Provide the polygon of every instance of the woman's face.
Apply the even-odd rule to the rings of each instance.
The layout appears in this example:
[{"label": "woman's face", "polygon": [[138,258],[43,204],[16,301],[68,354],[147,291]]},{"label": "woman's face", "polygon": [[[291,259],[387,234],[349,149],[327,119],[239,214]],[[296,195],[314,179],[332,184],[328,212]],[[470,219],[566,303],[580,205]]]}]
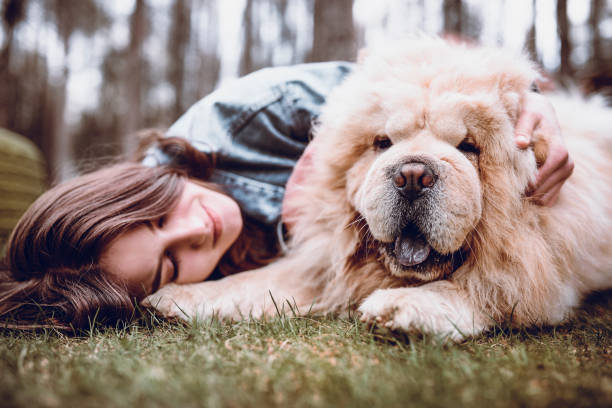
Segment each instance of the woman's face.
[{"label": "woman's face", "polygon": [[230,197],[206,188],[198,184],[188,181],[174,208],[164,217],[149,225],[143,225],[130,230],[118,236],[103,250],[100,263],[103,268],[126,281],[131,287],[142,288],[145,293],[151,293],[170,282],[183,283],[190,283],[202,281],[209,277],[223,255],[235,241],[240,234],[243,224],[238,204]]}]

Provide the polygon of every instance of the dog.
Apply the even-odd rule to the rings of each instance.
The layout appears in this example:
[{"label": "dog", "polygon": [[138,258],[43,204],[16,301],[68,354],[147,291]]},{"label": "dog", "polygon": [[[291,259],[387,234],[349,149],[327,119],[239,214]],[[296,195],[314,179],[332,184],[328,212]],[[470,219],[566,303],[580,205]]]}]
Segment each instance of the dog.
[{"label": "dog", "polygon": [[214,315],[229,319],[276,314],[279,305],[291,307],[294,312],[341,313],[356,308],[365,322],[402,331],[428,333],[457,340],[480,333],[495,324],[510,321],[517,326],[556,325],[568,317],[586,293],[612,286],[612,162],[611,111],[599,105],[564,96],[552,97],[576,169],[562,189],[557,204],[550,208],[537,205],[523,195],[545,157],[549,141],[546,134],[535,133],[530,149],[517,149],[514,139],[514,128],[526,94],[539,75],[530,61],[498,49],[451,44],[440,39],[419,38],[361,54],[356,71],[331,93],[315,131],[316,151],[311,175],[288,205],[294,209],[292,236],[287,253],[269,266],[215,281],[188,285],[168,285],[145,300],[165,315],[186,317]]}]

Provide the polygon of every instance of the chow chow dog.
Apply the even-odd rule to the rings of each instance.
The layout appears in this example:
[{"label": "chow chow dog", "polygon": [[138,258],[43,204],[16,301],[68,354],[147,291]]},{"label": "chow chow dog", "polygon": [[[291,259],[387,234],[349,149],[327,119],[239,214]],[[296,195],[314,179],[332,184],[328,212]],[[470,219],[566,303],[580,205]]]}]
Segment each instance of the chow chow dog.
[{"label": "chow chow dog", "polygon": [[357,70],[330,95],[315,132],[317,147],[308,179],[288,204],[296,213],[288,250],[278,261],[258,270],[238,274],[217,281],[186,285],[168,285],[146,300],[164,314],[185,317],[216,315],[226,319],[275,313],[280,306],[297,312],[337,313],[356,308],[364,321],[398,330],[431,333],[458,340],[504,321],[523,326],[556,324],[568,317],[586,293],[612,286],[612,112],[600,106],[567,97],[552,97],[575,168],[553,208],[537,206],[524,194],[547,150],[547,134],[535,134],[532,147],[522,150],[515,146],[514,129],[526,93],[538,75],[531,62],[503,50],[446,43],[440,39],[420,39],[361,54]]}]

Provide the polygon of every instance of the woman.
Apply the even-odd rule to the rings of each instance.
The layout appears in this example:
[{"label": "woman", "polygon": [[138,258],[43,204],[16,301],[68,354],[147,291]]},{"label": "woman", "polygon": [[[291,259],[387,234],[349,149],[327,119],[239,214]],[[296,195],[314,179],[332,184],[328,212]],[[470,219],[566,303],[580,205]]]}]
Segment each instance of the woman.
[{"label": "woman", "polygon": [[[288,218],[290,209],[285,209],[281,217],[283,199],[308,171],[309,159],[317,143],[307,145],[313,120],[317,116],[326,96],[353,68],[348,63],[323,63],[262,70],[217,91],[196,104],[168,130],[166,137],[154,137],[156,143],[144,153],[140,163],[124,163],[100,170],[56,186],[38,199],[24,215],[12,234],[0,283],[0,315],[26,326],[40,324],[58,327],[86,327],[94,316],[109,323],[129,318],[134,312],[136,301],[169,282],[186,283],[215,278],[267,264],[279,253],[282,242],[281,218]],[[554,112],[540,95],[529,95],[516,128],[518,146],[525,149],[536,126],[553,137],[548,159],[539,172],[532,194],[543,204],[552,204],[573,166],[561,142]]]}]

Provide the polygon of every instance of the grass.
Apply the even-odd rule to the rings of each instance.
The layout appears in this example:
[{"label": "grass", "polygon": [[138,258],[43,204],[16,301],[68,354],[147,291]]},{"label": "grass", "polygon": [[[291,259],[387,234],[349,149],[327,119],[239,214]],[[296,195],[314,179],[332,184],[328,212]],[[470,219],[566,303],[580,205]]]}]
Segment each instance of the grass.
[{"label": "grass", "polygon": [[430,407],[583,406],[612,406],[612,295],[608,293],[596,297],[569,322],[559,327],[528,330],[510,330],[501,326],[486,334],[459,344],[442,344],[434,339],[395,334],[365,327],[355,319],[335,319],[320,317],[295,318],[286,316],[264,321],[225,323],[214,321],[188,326],[160,321],[121,328],[95,329],[83,336],[65,336],[50,329],[27,333],[5,329],[0,335],[0,405],[4,407],[66,406],[91,407],[254,407],[260,406],[319,407],[359,407],[426,406]]}]

